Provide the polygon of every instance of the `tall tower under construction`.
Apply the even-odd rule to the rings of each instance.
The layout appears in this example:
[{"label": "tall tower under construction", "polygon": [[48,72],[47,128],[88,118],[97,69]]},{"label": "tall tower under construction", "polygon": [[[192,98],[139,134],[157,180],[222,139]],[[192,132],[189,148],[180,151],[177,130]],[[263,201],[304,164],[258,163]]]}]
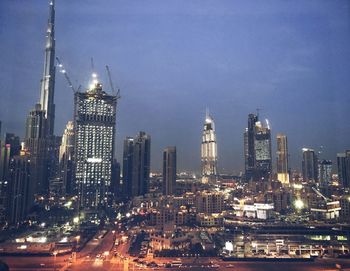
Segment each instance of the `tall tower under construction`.
[{"label": "tall tower under construction", "polygon": [[202,182],[205,183],[212,182],[217,180],[217,146],[215,128],[215,124],[213,119],[207,110],[202,136],[201,151],[202,175]]},{"label": "tall tower under construction", "polygon": [[75,92],[75,99],[74,122],[75,148],[75,180],[78,192],[79,202],[80,207],[92,209],[105,206],[108,204],[110,197],[110,188],[112,177],[112,165],[114,158],[114,150],[115,132],[117,96],[107,94],[102,88],[102,84],[95,79],[88,90],[84,92]]}]

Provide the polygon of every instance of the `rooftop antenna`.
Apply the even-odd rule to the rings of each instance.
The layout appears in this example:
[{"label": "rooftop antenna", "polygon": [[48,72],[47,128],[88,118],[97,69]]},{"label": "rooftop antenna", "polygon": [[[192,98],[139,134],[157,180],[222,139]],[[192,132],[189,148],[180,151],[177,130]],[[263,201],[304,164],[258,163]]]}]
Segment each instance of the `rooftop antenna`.
[{"label": "rooftop antenna", "polygon": [[208,106],[207,108],[206,106],[206,119],[208,119],[210,115],[209,110]]},{"label": "rooftop antenna", "polygon": [[259,120],[260,111],[263,109],[259,108],[256,108],[257,116]]}]

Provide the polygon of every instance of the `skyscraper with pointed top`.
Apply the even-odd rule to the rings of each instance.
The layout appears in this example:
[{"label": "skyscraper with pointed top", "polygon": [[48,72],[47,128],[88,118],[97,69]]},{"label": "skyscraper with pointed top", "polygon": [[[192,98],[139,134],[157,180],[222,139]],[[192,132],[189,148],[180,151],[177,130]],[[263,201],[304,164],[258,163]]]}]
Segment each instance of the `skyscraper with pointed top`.
[{"label": "skyscraper with pointed top", "polygon": [[210,115],[207,109],[206,114],[205,121],[203,129],[202,137],[201,150],[202,176],[202,182],[205,183],[212,182],[217,180],[217,146],[215,128],[215,124],[213,119]]},{"label": "skyscraper with pointed top", "polygon": [[49,4],[49,11],[48,26],[46,34],[46,38],[45,57],[43,75],[41,82],[40,102],[41,108],[44,112],[45,119],[47,120],[46,129],[47,135],[54,135],[55,108],[54,99],[55,77],[55,1],[51,0]]},{"label": "skyscraper with pointed top", "polygon": [[53,154],[50,150],[54,141],[55,143],[54,134],[55,108],[54,101],[55,69],[55,39],[54,35],[55,13],[55,5],[54,0],[50,0],[49,5],[49,13],[48,24],[46,34],[45,55],[43,76],[41,80],[40,97],[39,103],[35,105],[34,109],[29,112],[26,123],[26,136],[25,140],[27,149],[29,150],[32,162],[31,165],[33,168],[32,172],[35,188],[35,193],[46,194],[48,191],[49,178],[52,177],[50,168],[54,168],[53,163],[54,159]]}]

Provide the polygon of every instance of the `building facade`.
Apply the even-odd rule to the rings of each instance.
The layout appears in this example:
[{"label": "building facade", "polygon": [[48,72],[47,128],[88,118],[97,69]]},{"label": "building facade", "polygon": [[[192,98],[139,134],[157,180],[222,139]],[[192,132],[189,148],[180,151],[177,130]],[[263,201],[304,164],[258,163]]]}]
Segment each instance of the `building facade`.
[{"label": "building facade", "polygon": [[201,152],[202,174],[202,183],[215,182],[217,179],[217,174],[218,176],[217,167],[217,158],[218,160],[217,147],[215,125],[213,118],[212,118],[207,111],[202,135]]},{"label": "building facade", "polygon": [[163,183],[162,188],[164,196],[165,195],[174,195],[176,188],[176,168],[177,170],[176,163],[177,163],[176,158],[176,147],[168,147],[164,149],[163,154]]},{"label": "building facade", "polygon": [[286,135],[278,133],[276,138],[277,138],[277,166],[277,178],[281,183],[285,185],[289,185],[289,177],[288,156],[288,146],[287,139]]},{"label": "building facade", "polygon": [[68,121],[66,127],[62,136],[61,144],[59,150],[59,159],[60,177],[62,180],[62,186],[63,186],[62,190],[67,194],[72,194],[74,189],[74,165],[73,161],[74,153],[74,146],[75,142],[74,137],[74,125],[73,121]]},{"label": "building facade", "polygon": [[268,180],[270,177],[272,169],[272,163],[271,140],[271,131],[267,120],[265,127],[259,120],[255,127],[255,139],[254,143],[255,159],[255,178],[258,180]]},{"label": "building facade", "polygon": [[347,152],[337,154],[337,163],[338,175],[340,183],[343,188],[350,188],[350,150],[345,151]]},{"label": "building facade", "polygon": [[115,126],[116,122],[116,111],[117,97],[109,94],[102,90],[102,84],[95,82],[87,92],[75,92],[74,126],[75,144],[75,156],[74,160],[75,168],[74,172],[76,185],[78,191],[79,203],[81,208],[95,208],[105,206],[108,202],[112,172],[112,164],[114,157]]},{"label": "building facade", "polygon": [[302,149],[303,153],[302,168],[303,176],[303,180],[306,182],[316,182],[318,179],[317,174],[318,176],[318,161],[317,156],[314,150],[309,148],[304,148]]},{"label": "building facade", "polygon": [[332,164],[333,164],[331,160],[321,160],[319,161],[318,162],[318,177],[319,183],[321,187],[327,187],[331,184],[332,178]]}]

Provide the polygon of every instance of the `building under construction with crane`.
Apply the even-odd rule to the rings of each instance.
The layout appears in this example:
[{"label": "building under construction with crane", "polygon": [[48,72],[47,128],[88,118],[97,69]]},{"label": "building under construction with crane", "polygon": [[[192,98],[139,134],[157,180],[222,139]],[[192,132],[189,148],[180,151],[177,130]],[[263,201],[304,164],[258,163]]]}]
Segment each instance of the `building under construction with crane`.
[{"label": "building under construction with crane", "polygon": [[96,74],[93,74],[92,82],[89,88],[84,92],[76,92],[74,98],[75,98],[74,121],[75,147],[75,184],[78,192],[79,204],[81,208],[94,208],[108,205],[109,199],[111,198],[110,191],[110,187],[112,179],[112,171],[114,156],[115,134],[117,95],[109,95],[103,90],[102,85],[98,80]]}]

